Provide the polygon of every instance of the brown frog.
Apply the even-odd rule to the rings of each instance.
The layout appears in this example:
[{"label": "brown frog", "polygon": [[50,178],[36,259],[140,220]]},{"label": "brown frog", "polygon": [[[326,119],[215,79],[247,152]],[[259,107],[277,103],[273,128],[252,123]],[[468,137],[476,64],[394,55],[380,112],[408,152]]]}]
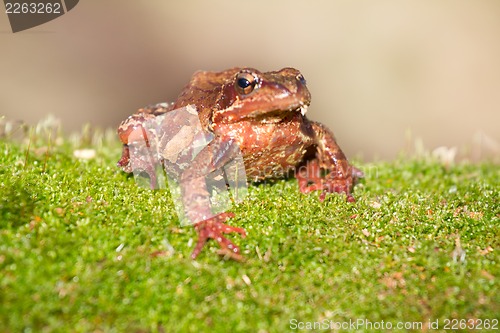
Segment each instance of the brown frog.
[{"label": "brown frog", "polygon": [[[194,74],[190,81],[173,104],[159,104],[141,109],[122,123],[117,131],[123,144],[123,154],[117,165],[127,172],[132,172],[129,144],[140,133],[144,133],[144,122],[176,109],[190,105],[195,105],[203,131],[214,134],[214,139],[197,155],[190,168],[182,171],[182,195],[186,210],[191,212],[193,220],[202,221],[194,224],[200,238],[192,254],[193,259],[197,257],[206,241],[211,238],[219,243],[223,252],[236,259],[241,259],[239,248],[223,236],[224,233],[238,232],[245,237],[244,229],[227,225],[222,222],[235,215],[229,212],[206,218],[209,213],[195,206],[208,197],[208,192],[200,178],[221,167],[237,153],[239,148],[243,157],[247,178],[251,181],[260,181],[270,178],[281,178],[293,175],[297,178],[301,192],[321,191],[319,200],[323,201],[327,193],[346,193],[348,201],[354,201],[351,191],[356,180],[364,175],[361,171],[350,165],[337,143],[332,132],[322,124],[308,120],[305,116],[311,97],[302,74],[294,68],[285,68],[278,71],[262,72],[252,68],[235,68],[220,72],[201,71]],[[155,181],[151,167],[145,163],[142,168],[150,175],[151,182]],[[158,149],[167,149],[168,142]],[[135,165],[141,165],[142,161],[136,161]]]}]

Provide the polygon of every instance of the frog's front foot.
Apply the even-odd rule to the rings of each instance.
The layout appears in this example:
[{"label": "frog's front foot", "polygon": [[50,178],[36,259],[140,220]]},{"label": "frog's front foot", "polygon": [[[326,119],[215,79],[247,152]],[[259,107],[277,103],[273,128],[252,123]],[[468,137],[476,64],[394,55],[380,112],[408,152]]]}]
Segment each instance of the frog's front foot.
[{"label": "frog's front foot", "polygon": [[319,197],[320,201],[324,201],[327,193],[345,193],[349,202],[354,202],[355,200],[351,193],[352,188],[354,184],[358,179],[363,177],[363,172],[355,167],[347,167],[348,172],[336,171],[338,172],[331,172],[324,177],[321,174],[321,169],[317,160],[312,160],[299,170],[296,176],[299,184],[299,188],[302,193],[309,193],[313,191],[322,191]]},{"label": "frog's front foot", "polygon": [[234,217],[234,213],[222,213],[206,220],[197,223],[195,226],[199,236],[198,241],[190,257],[194,260],[199,255],[204,245],[209,239],[213,239],[217,241],[221,247],[220,254],[227,255],[231,258],[240,261],[242,258],[239,248],[229,240],[224,237],[223,234],[234,232],[240,233],[244,237],[247,235],[244,229],[227,225],[222,222],[229,218]]},{"label": "frog's front foot", "polygon": [[325,179],[323,185],[323,190],[319,197],[320,201],[324,201],[327,193],[345,193],[347,197],[347,202],[355,202],[355,200],[351,193],[351,190],[353,186],[353,181],[352,177],[348,177],[344,178],[336,179],[337,178],[329,179]]},{"label": "frog's front foot", "polygon": [[352,166],[348,166],[350,167],[346,168],[347,172],[332,172],[326,176],[323,182],[323,191],[320,196],[320,201],[324,200],[327,193],[345,193],[347,197],[347,202],[355,202],[355,200],[351,193],[351,190],[358,180],[360,178],[364,177],[364,173],[360,170]]},{"label": "frog's front foot", "polygon": [[317,190],[321,190],[323,187],[321,175],[321,170],[319,164],[317,160],[313,160],[300,167],[296,175],[296,178],[298,182],[299,188],[301,192],[306,194]]}]

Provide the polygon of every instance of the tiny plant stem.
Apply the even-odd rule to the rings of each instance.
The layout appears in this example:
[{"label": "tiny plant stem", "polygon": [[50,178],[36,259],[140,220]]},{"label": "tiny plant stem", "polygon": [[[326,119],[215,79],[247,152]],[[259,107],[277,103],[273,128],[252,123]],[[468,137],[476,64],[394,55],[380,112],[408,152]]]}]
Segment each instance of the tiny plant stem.
[{"label": "tiny plant stem", "polygon": [[46,170],[47,163],[51,146],[51,137],[52,131],[49,131],[48,136],[47,151],[46,149],[45,155],[44,164],[42,172],[45,172]]},{"label": "tiny plant stem", "polygon": [[25,156],[24,165],[24,169],[28,168],[27,167],[28,160],[31,144],[33,133],[34,129],[32,127],[31,129],[28,144],[28,145]]}]

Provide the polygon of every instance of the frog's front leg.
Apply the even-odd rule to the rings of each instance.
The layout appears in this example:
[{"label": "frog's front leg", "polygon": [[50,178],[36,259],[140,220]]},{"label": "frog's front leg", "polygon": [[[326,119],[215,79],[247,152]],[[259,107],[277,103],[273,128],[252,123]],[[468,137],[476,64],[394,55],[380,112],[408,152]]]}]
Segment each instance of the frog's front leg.
[{"label": "frog's front leg", "polygon": [[198,241],[192,253],[191,257],[194,259],[198,256],[206,242],[210,239],[215,239],[222,248],[221,253],[229,256],[234,259],[241,260],[240,248],[224,237],[225,233],[237,232],[245,238],[246,234],[244,229],[227,225],[223,223],[227,218],[234,217],[234,214],[229,212],[222,213],[214,216],[211,212],[210,197],[205,179],[207,175],[216,170],[221,168],[240,153],[238,145],[231,138],[217,137],[201,150],[192,162],[191,167],[183,172],[181,177],[180,184],[182,195],[182,199],[185,211],[188,218],[194,224],[199,236]]},{"label": "frog's front leg", "polygon": [[[312,190],[322,190],[319,200],[323,201],[327,193],[346,193],[348,201],[353,202],[355,200],[351,193],[353,187],[358,178],[363,177],[363,173],[358,169],[350,165],[346,157],[336,142],[333,133],[327,127],[320,123],[312,122],[312,126],[315,134],[315,143],[317,147],[317,157],[320,167],[328,172],[325,177],[321,179],[321,185],[317,181],[312,184]],[[314,174],[319,173],[319,169],[314,161],[306,167]],[[317,177],[312,178],[317,180]]]}]

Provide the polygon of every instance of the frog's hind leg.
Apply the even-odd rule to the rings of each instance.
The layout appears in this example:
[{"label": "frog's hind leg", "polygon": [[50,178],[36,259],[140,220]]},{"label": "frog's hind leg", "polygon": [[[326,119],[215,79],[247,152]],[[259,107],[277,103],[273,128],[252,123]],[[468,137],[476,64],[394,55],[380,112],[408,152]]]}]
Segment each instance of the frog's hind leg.
[{"label": "frog's hind leg", "polygon": [[240,153],[239,148],[232,138],[217,137],[200,151],[192,162],[190,167],[183,172],[180,183],[182,194],[182,200],[186,215],[190,222],[194,224],[195,228],[199,235],[198,241],[191,256],[194,259],[198,256],[204,245],[209,239],[213,239],[217,241],[221,247],[221,253],[235,260],[241,260],[242,258],[239,248],[229,240],[224,237],[224,234],[236,232],[246,237],[244,229],[227,225],[222,222],[235,215],[230,212],[225,212],[215,215],[211,214],[211,206],[210,195],[205,181],[205,177],[215,170],[219,170]]},{"label": "frog's hind leg", "polygon": [[123,145],[122,155],[120,159],[117,163],[117,166],[122,168],[125,172],[129,173],[133,173],[137,180],[138,177],[143,178],[144,172],[147,176],[148,181],[150,189],[154,189],[158,188],[158,183],[156,174],[155,165],[148,159],[141,158],[136,151],[131,158],[130,149],[128,145]]}]

